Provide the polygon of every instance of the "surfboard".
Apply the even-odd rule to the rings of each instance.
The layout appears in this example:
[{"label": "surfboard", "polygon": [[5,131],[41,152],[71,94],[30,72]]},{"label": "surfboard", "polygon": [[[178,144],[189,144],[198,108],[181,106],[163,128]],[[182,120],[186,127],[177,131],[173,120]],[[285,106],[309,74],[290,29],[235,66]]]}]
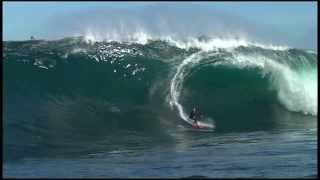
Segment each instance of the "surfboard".
[{"label": "surfboard", "polygon": [[197,129],[193,128],[191,128],[187,131],[201,132],[214,132],[214,129],[210,128],[211,129],[207,128],[201,128]]},{"label": "surfboard", "polygon": [[200,128],[196,129],[198,128],[186,127],[181,125],[179,126],[178,126],[180,130],[184,131],[195,132],[214,132],[214,128]]},{"label": "surfboard", "polygon": [[192,119],[188,119],[188,123],[192,126],[193,129],[198,129],[196,130],[201,129],[214,129],[215,127],[214,123],[210,123],[199,121],[197,121],[197,125],[196,123],[195,125]]}]

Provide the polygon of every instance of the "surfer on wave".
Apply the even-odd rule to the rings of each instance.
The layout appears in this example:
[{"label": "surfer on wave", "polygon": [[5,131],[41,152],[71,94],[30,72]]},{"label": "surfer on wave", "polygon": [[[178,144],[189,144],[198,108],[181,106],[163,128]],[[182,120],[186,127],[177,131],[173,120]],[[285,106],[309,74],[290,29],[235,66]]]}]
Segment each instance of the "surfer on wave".
[{"label": "surfer on wave", "polygon": [[195,107],[194,107],[191,112],[189,116],[189,118],[193,120],[194,121],[192,126],[196,128],[199,128],[198,123],[198,119],[200,114]]}]

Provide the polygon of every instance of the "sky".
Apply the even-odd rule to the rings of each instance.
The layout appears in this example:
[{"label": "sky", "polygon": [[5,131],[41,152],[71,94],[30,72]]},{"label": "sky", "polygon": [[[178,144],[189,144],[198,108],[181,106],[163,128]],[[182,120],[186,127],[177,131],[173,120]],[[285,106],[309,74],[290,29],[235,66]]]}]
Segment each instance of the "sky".
[{"label": "sky", "polygon": [[185,36],[192,34],[207,33],[223,35],[224,33],[258,37],[256,39],[270,40],[271,42],[294,47],[312,49],[316,49],[317,45],[317,2],[75,2],[3,2],[3,40],[24,40],[29,39],[31,35],[41,39],[55,39],[69,36],[86,31],[89,27],[95,31],[116,31],[120,29],[111,29],[110,26],[120,26],[127,31],[143,27],[145,29],[158,33],[162,32],[172,33],[176,32]]}]

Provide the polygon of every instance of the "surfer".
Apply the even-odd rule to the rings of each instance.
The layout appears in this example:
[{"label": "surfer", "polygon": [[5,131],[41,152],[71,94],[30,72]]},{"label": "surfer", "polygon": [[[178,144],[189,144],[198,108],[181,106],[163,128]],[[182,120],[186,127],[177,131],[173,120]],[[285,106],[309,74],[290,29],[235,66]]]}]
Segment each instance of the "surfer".
[{"label": "surfer", "polygon": [[199,128],[198,123],[198,121],[199,113],[195,107],[194,107],[191,112],[189,118],[193,120],[194,121],[193,124],[194,127]]}]

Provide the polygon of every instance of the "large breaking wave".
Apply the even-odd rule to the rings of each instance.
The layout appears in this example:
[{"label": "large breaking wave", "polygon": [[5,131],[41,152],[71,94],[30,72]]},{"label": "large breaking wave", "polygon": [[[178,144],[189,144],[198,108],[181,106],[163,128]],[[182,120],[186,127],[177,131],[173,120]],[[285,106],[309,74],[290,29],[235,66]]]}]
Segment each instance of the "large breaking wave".
[{"label": "large breaking wave", "polygon": [[85,36],[52,41],[27,41],[3,42],[4,88],[4,109],[5,143],[11,145],[5,147],[18,148],[15,144],[28,143],[24,145],[41,144],[56,146],[63,144],[90,142],[94,139],[98,139],[108,134],[115,134],[120,131],[146,132],[150,136],[165,137],[167,129],[175,129],[177,125],[187,119],[187,115],[193,106],[199,107],[204,119],[214,119],[218,130],[236,130],[261,129],[275,126],[277,119],[283,118],[283,113],[297,113],[303,116],[317,116],[317,54],[306,50],[261,44],[237,39],[192,38],[187,41],[175,40],[171,37],[163,38],[128,39],[116,41],[100,41],[93,36]]}]

